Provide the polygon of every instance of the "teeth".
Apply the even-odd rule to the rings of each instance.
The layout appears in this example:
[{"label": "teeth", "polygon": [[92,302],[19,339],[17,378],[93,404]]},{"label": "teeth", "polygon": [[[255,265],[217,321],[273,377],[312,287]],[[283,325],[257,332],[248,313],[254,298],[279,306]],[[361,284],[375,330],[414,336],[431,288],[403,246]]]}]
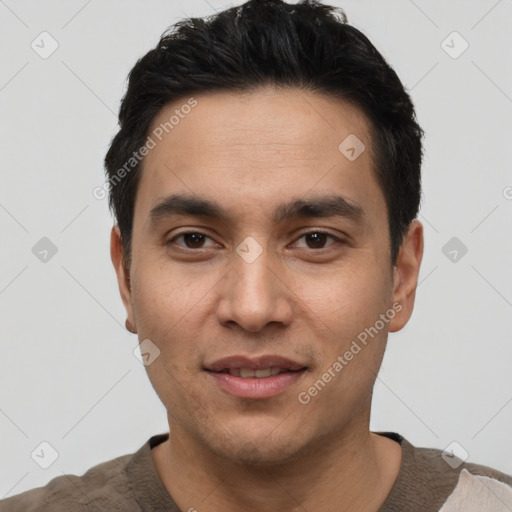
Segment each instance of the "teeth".
[{"label": "teeth", "polygon": [[278,374],[282,372],[287,371],[277,367],[271,367],[263,369],[253,370],[245,368],[232,368],[227,371],[232,376],[244,378],[267,378]]},{"label": "teeth", "polygon": [[255,371],[255,374],[257,378],[263,378],[270,377],[271,375],[271,368],[267,368],[269,369],[260,369]]}]

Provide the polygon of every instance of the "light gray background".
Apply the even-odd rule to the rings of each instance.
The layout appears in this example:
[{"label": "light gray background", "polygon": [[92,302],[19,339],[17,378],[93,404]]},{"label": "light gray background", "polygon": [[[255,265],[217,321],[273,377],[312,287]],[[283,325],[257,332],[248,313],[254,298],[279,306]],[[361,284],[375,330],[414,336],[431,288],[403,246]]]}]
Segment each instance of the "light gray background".
[{"label": "light gray background", "polygon": [[[125,316],[109,254],[109,233],[112,223],[105,200],[94,199],[92,189],[104,183],[102,161],[117,124],[116,116],[128,72],[137,60],[156,44],[162,32],[181,17],[211,14],[234,3],[221,0],[160,1],[83,0],[45,1],[0,0],[0,139],[1,171],[0,206],[0,308],[1,322],[0,393],[0,498],[16,494],[67,473],[80,474],[97,463],[137,450],[151,435],[167,431],[166,412],[149,383],[143,366],[132,353],[139,340],[124,329]],[[351,23],[366,33],[395,69],[415,101],[419,122],[426,132],[423,178],[424,194],[420,218],[425,228],[426,245],[414,315],[402,333],[392,334],[375,392],[372,429],[398,431],[416,445],[443,448],[456,440],[473,460],[512,474],[512,381],[511,377],[512,249],[512,182],[512,78],[511,65],[512,2],[508,0],[450,1],[419,0],[369,1],[330,1],[344,8]],[[42,469],[30,456],[43,440],[51,444],[60,456],[48,469]],[[48,31],[60,47],[45,60],[30,47],[42,31]],[[441,43],[456,30],[470,45],[456,60],[446,53]],[[47,237],[59,248],[57,254],[44,264],[31,251],[40,238]],[[454,235],[469,248],[467,254],[454,263],[441,250]],[[445,42],[457,53],[462,42],[452,38]]]}]

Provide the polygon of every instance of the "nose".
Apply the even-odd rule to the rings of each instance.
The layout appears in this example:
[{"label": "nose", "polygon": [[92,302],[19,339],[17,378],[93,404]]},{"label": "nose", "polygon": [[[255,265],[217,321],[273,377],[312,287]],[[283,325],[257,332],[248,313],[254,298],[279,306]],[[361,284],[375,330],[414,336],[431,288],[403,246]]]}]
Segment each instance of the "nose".
[{"label": "nose", "polygon": [[293,313],[292,302],[292,292],[286,285],[277,271],[271,268],[271,259],[266,249],[255,261],[248,262],[242,257],[235,255],[233,266],[223,279],[221,286],[221,298],[218,304],[217,315],[219,323],[226,326],[235,323],[247,331],[256,332],[261,330],[268,324],[273,322],[282,326],[290,325]]}]

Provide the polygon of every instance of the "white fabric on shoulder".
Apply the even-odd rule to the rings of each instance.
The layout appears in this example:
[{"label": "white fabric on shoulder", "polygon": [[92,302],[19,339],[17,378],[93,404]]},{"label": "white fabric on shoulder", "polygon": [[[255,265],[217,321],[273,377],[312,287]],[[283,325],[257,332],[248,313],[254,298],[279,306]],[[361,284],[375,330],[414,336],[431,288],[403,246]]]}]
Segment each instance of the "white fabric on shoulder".
[{"label": "white fabric on shoulder", "polygon": [[492,478],[482,476],[472,475],[468,470],[464,469],[460,473],[457,485],[442,507],[439,512],[512,512],[512,488],[504,483]]}]

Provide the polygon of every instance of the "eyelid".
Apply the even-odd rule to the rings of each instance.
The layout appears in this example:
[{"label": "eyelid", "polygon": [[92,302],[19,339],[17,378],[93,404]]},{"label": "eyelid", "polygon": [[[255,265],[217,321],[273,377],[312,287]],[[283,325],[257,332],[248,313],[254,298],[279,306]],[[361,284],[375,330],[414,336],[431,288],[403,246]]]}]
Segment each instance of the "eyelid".
[{"label": "eyelid", "polygon": [[[295,243],[302,238],[310,234],[318,234],[325,235],[330,238],[335,242],[344,243],[343,239],[323,229],[311,229],[301,233],[297,235],[295,239]],[[302,249],[310,250],[312,251],[319,252],[323,250],[328,250],[333,244],[318,249],[304,248],[299,248]]]},{"label": "eyelid", "polygon": [[[213,237],[212,237],[206,233],[202,232],[203,231],[188,229],[190,230],[180,232],[174,235],[173,236],[172,238],[165,242],[165,245],[171,245],[178,238],[185,235],[190,234],[197,234],[213,240]],[[183,246],[178,245],[178,247],[179,247],[185,250],[192,251],[198,251],[204,248],[202,247],[197,249],[193,249]]]}]

